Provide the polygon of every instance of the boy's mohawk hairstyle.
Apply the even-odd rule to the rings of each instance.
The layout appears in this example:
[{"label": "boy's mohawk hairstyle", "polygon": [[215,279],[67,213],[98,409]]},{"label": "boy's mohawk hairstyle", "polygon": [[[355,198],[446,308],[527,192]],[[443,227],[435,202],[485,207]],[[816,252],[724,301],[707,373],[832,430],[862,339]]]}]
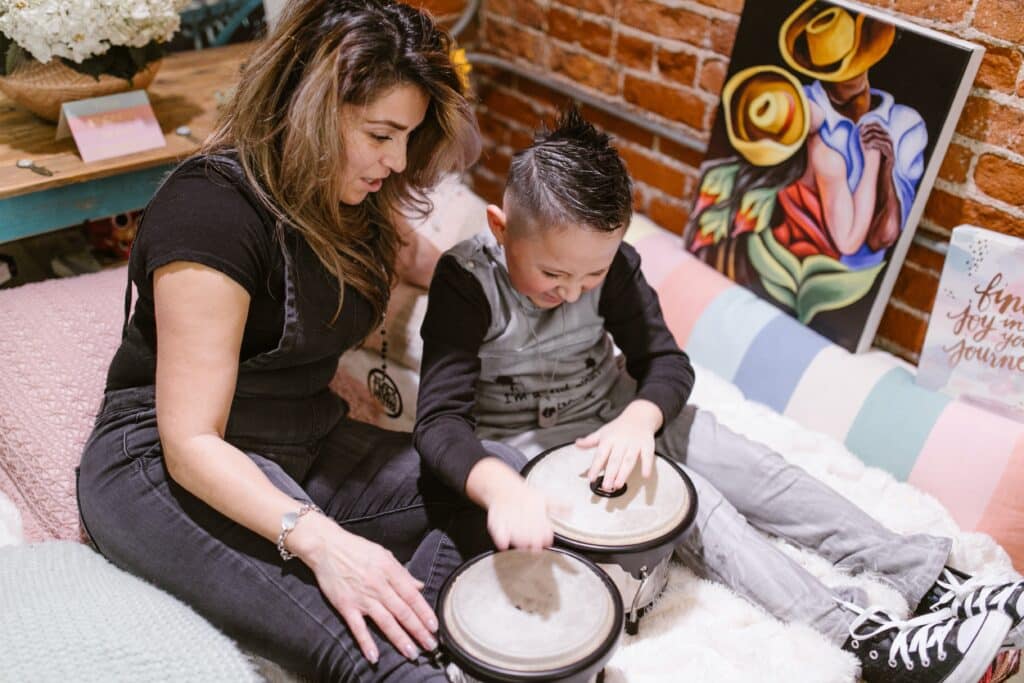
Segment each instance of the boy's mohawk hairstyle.
[{"label": "boy's mohawk hairstyle", "polygon": [[517,223],[552,226],[574,224],[602,231],[613,231],[628,225],[632,212],[632,185],[622,159],[611,143],[611,138],[585,120],[575,105],[560,113],[553,129],[543,127],[535,134],[533,144],[513,156],[505,187],[506,195],[515,210],[510,217]]},{"label": "boy's mohawk hairstyle", "polygon": [[606,134],[599,132],[591,123],[584,119],[577,106],[573,105],[560,113],[556,120],[554,128],[550,130],[544,124],[535,134],[533,140],[534,146],[548,142],[553,143],[563,140],[595,149],[610,148],[610,137]]}]

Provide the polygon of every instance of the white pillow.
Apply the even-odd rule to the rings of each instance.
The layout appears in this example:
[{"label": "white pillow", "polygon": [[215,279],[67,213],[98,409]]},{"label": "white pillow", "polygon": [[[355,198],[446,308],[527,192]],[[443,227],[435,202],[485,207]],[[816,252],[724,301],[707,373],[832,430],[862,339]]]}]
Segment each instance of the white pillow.
[{"label": "white pillow", "polygon": [[434,211],[423,219],[410,221],[410,225],[418,232],[425,237],[442,253],[467,238],[486,228],[486,201],[477,195],[455,175],[449,175],[428,195],[434,206]]},{"label": "white pillow", "polygon": [[[461,182],[457,176],[451,175],[443,180],[429,196],[435,209],[425,218],[409,222],[413,229],[428,240],[441,254],[460,242],[486,228],[486,202]],[[426,311],[426,290],[402,281],[392,293],[385,324],[388,344],[388,361],[418,372],[422,355],[422,344],[419,334],[422,321]],[[366,348],[380,352],[382,337],[378,328],[367,338]]]}]

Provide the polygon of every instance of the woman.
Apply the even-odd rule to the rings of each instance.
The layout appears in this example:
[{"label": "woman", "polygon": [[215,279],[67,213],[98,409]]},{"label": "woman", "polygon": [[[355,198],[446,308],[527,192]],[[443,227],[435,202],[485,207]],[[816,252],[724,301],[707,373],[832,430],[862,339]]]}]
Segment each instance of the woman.
[{"label": "woman", "polygon": [[109,372],[104,403],[81,461],[79,491],[82,518],[97,546],[110,560],[176,594],[244,644],[304,675],[329,680],[445,680],[419,652],[435,648],[436,617],[431,606],[445,577],[468,555],[487,545],[483,515],[462,509],[465,501],[424,470],[408,436],[347,420],[345,403],[326,389],[342,352],[361,342],[383,317],[402,244],[399,211],[430,208],[423,195],[445,172],[468,167],[479,154],[479,132],[449,56],[450,41],[423,13],[391,0],[305,0],[289,3],[273,34],[260,43],[245,66],[236,94],[203,152],[175,169],[148,206],[128,267],[139,298]]}]

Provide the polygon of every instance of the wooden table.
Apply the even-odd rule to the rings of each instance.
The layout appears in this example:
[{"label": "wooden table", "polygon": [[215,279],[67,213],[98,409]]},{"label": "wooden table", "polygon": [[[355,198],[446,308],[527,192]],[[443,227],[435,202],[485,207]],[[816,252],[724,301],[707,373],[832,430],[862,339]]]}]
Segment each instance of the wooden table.
[{"label": "wooden table", "polygon": [[[251,42],[197,51],[174,53],[166,56],[155,80],[147,90],[157,118],[167,139],[166,147],[85,164],[79,156],[71,138],[54,141],[56,125],[41,120],[0,94],[0,243],[69,226],[86,220],[138,209],[146,204],[167,171],[198,148],[197,140],[202,140],[210,133],[216,121],[218,104],[237,82],[241,64],[252,48]],[[52,178],[15,166],[18,159],[28,159],[54,172]],[[195,141],[174,132],[179,126],[188,126]]]}]

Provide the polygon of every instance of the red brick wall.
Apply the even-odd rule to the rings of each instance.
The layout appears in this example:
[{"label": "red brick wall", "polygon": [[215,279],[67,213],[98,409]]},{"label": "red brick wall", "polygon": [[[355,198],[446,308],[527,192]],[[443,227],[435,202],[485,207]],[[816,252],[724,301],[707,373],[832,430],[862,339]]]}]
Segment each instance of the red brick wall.
[{"label": "red brick wall", "polygon": [[[474,50],[502,57],[576,84],[704,141],[708,137],[744,0],[484,0],[480,14],[464,41]],[[1024,79],[1022,75],[1024,12],[1020,0],[869,0],[872,4],[924,25],[983,44],[988,50],[918,229],[925,235],[944,242],[953,226],[965,222],[1024,237]],[[485,155],[472,176],[476,191],[491,200],[497,199],[511,153],[529,142],[529,133],[543,117],[550,117],[566,97],[499,70],[479,67],[475,70],[481,126],[486,136]],[[616,136],[636,183],[636,208],[670,230],[681,232],[696,185],[700,155],[600,112],[584,108],[590,119]],[[874,343],[914,362],[922,344],[943,261],[943,256],[915,244],[911,247]],[[433,0],[449,12],[460,0]]]},{"label": "red brick wall", "polygon": [[465,0],[422,0],[409,2],[411,5],[425,9],[431,13],[436,19],[447,25],[454,23],[454,21],[462,11],[466,5]]}]

